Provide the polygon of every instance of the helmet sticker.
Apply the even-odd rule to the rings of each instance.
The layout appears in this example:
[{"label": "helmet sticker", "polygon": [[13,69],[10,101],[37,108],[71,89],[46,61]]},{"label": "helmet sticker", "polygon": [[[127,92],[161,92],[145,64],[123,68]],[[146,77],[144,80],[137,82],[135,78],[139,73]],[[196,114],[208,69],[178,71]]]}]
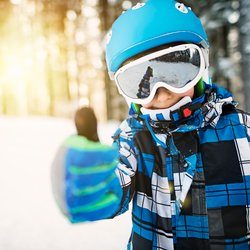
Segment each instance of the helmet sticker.
[{"label": "helmet sticker", "polygon": [[188,13],[188,8],[182,3],[176,3],[175,6],[177,10],[185,14]]},{"label": "helmet sticker", "polygon": [[140,8],[144,6],[146,4],[144,3],[137,3],[136,5],[132,7],[132,10],[135,10]]}]

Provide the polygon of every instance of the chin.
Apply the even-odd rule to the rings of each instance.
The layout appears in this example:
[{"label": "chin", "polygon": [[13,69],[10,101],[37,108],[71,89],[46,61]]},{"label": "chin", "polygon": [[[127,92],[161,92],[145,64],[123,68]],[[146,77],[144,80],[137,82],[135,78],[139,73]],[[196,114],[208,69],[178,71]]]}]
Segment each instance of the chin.
[{"label": "chin", "polygon": [[155,109],[165,109],[169,108],[175,104],[176,103],[166,103],[164,104],[155,106],[154,110]]},{"label": "chin", "polygon": [[176,101],[171,100],[171,103],[168,99],[168,101],[164,102],[165,101],[157,103],[151,103],[150,105],[150,103],[146,105],[144,105],[145,108],[150,109],[165,109],[169,108],[178,102],[180,100],[174,100]]},{"label": "chin", "polygon": [[171,107],[173,105],[164,105],[160,106],[152,106],[147,109],[155,109],[153,110],[160,109],[166,109]]}]

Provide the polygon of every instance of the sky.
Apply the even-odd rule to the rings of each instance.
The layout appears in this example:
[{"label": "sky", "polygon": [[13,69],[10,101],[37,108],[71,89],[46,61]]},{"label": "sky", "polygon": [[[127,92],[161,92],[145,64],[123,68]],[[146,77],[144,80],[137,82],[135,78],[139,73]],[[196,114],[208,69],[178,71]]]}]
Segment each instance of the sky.
[{"label": "sky", "polygon": [[[42,117],[26,117],[21,118],[13,117],[6,117],[2,116],[0,119],[0,150],[1,154],[0,161],[0,249],[9,250],[86,250],[119,250],[125,249],[131,231],[130,212],[111,220],[105,220],[97,222],[87,223],[81,223],[74,225],[70,224],[59,211],[52,196],[50,178],[50,168],[55,152],[64,139],[75,132],[74,127],[71,121],[66,119]],[[110,137],[117,127],[117,123],[111,123],[105,124],[99,124],[99,135],[102,142],[108,144],[112,142]]]}]

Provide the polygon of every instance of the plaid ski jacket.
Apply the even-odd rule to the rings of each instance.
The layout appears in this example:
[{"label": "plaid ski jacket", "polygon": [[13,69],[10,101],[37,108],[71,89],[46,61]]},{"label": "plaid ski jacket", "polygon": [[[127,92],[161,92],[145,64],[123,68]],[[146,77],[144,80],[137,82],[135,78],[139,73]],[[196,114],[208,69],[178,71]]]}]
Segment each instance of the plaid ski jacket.
[{"label": "plaid ski jacket", "polygon": [[131,199],[133,204],[132,213],[133,226],[128,249],[139,250],[168,250],[175,249],[206,250],[249,249],[250,231],[249,225],[250,183],[250,115],[236,109],[230,93],[225,90],[214,85],[212,91],[206,95],[201,108],[198,102],[171,113],[171,121],[164,120],[164,114],[158,114],[153,116],[137,114],[123,122],[114,137],[120,149],[120,162],[118,168],[118,174],[124,193],[119,213],[125,212]]}]

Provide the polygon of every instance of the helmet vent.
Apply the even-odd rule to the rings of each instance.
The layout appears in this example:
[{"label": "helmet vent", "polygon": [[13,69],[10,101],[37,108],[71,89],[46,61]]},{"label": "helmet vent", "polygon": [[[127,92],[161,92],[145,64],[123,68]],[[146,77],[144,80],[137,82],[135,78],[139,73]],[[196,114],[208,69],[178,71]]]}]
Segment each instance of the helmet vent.
[{"label": "helmet vent", "polygon": [[186,14],[187,12],[188,14],[188,8],[182,3],[176,3],[175,6],[177,10],[181,12]]}]

